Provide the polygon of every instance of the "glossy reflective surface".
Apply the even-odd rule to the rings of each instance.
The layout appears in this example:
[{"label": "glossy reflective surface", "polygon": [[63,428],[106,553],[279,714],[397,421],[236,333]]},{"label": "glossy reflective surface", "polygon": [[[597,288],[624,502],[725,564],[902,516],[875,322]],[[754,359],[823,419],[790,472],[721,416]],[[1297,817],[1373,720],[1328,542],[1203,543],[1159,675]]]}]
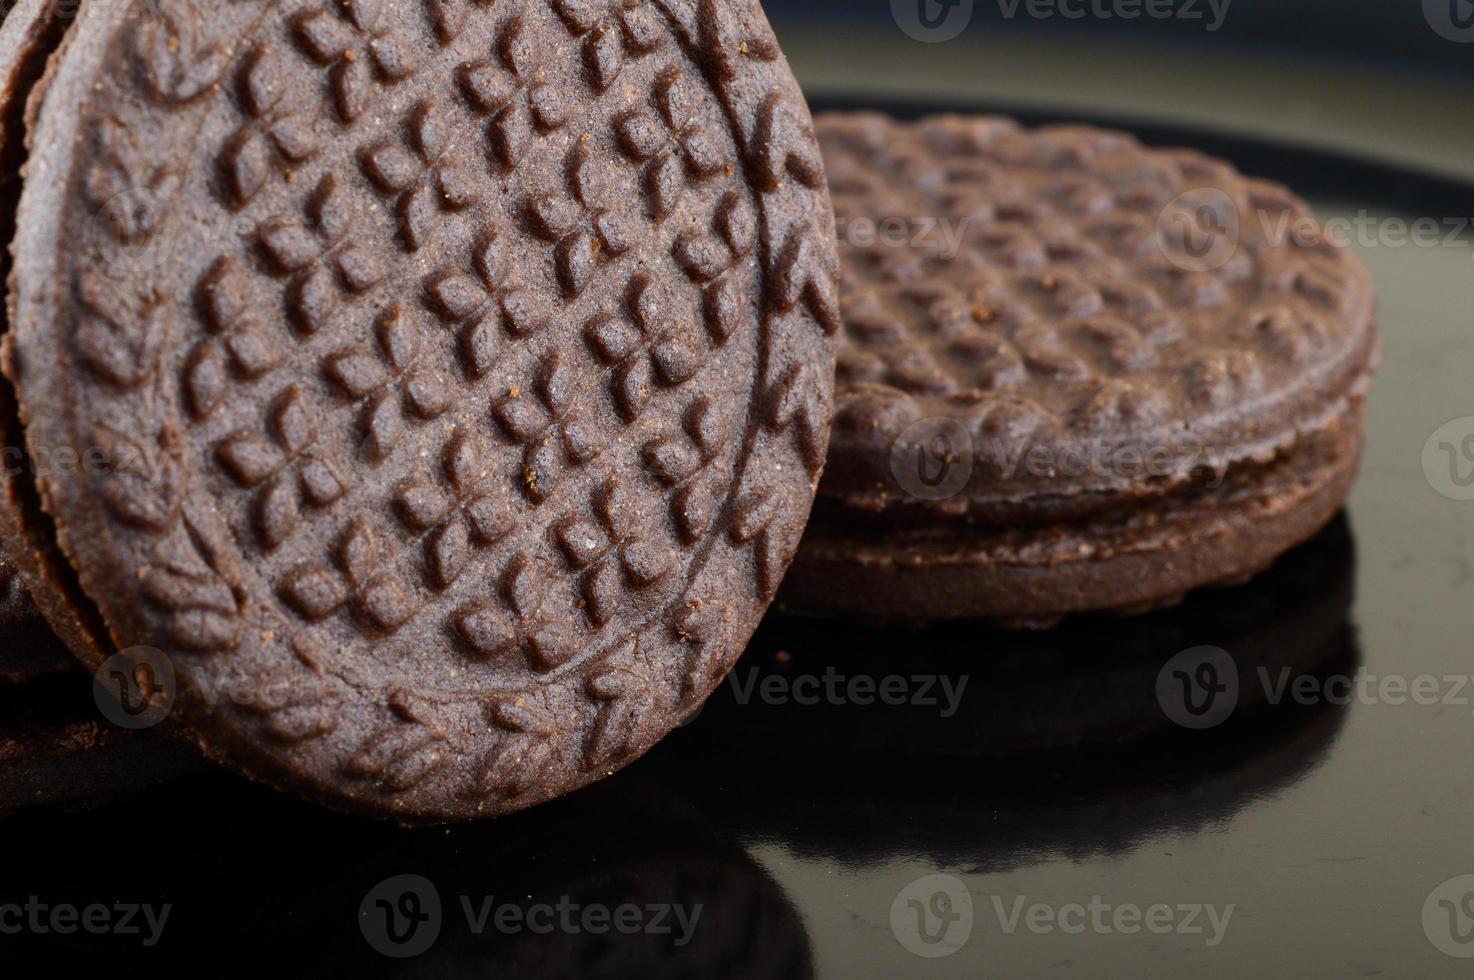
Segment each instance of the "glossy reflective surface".
[{"label": "glossy reflective surface", "polygon": [[[84,812],[26,811],[0,821],[0,930],[10,903],[35,905],[45,927],[0,931],[0,959],[66,956],[116,973],[257,968],[436,977],[1244,976],[1248,975],[1467,976],[1474,947],[1474,880],[1439,886],[1474,869],[1474,683],[1454,679],[1474,672],[1474,500],[1460,438],[1433,444],[1431,477],[1423,470],[1424,445],[1445,423],[1474,413],[1474,267],[1469,239],[1432,246],[1372,244],[1363,250],[1380,290],[1387,353],[1372,406],[1367,465],[1347,516],[1251,585],[1196,595],[1179,608],[1132,620],[1077,620],[1052,633],[1020,636],[961,626],[909,632],[774,615],[719,697],[638,766],[572,799],[487,825],[409,832],[334,815],[217,773],[200,773]],[[1327,157],[1192,135],[1148,132],[1152,142],[1192,142],[1301,189],[1327,216],[1367,214],[1385,233],[1388,217],[1474,215],[1474,189]],[[1221,649],[1240,694],[1205,727],[1175,692],[1200,674],[1204,646]],[[156,944],[141,912],[138,933],[56,932],[54,909],[105,905],[114,925],[133,903],[169,910]]]}]

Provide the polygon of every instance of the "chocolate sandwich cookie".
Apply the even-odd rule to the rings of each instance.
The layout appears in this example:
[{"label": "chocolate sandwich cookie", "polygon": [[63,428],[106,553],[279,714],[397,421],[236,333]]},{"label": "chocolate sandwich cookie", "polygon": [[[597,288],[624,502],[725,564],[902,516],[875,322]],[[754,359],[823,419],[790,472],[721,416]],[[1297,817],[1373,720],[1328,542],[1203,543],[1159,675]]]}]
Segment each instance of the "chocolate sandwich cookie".
[{"label": "chocolate sandwich cookie", "polygon": [[862,114],[829,116],[818,123],[838,216],[845,281],[834,438],[817,509],[784,595],[796,607],[914,620],[980,618],[1037,626],[1082,611],[1135,611],[1175,601],[1190,589],[1249,577],[1325,525],[1342,504],[1354,479],[1363,439],[1363,404],[1379,352],[1370,279],[1358,259],[1326,237],[1307,205],[1280,186],[1242,176],[1227,164],[1190,151],[1147,149],[1127,135],[1076,126],[1026,130],[1003,118],[939,117],[913,124]]},{"label": "chocolate sandwich cookie", "polygon": [[232,3],[86,1],[33,97],[5,363],[30,457],[85,461],[70,479],[37,465],[9,495],[12,552],[73,652],[93,667],[115,648],[162,649],[178,682],[172,718],[211,755],[257,778],[340,807],[415,823],[467,819],[520,809],[604,777],[640,755],[700,704],[743,648],[796,550],[826,453],[838,308],[832,214],[809,112],[756,0],[506,0],[493,4],[238,0]]},{"label": "chocolate sandwich cookie", "polygon": [[[5,12],[0,28],[0,241],[8,243],[13,238],[15,210],[21,191],[21,167],[25,158],[25,97],[42,74],[47,60],[65,26],[60,5],[44,0],[21,0]],[[71,668],[75,664],[43,620],[11,559],[0,544],[0,684],[10,685]],[[24,450],[8,421],[14,417],[14,407],[8,391],[0,391],[0,495],[7,493],[13,480],[27,465]],[[0,281],[8,275],[11,258],[8,248],[0,247]],[[4,529],[6,508],[0,506],[0,532]]]}]

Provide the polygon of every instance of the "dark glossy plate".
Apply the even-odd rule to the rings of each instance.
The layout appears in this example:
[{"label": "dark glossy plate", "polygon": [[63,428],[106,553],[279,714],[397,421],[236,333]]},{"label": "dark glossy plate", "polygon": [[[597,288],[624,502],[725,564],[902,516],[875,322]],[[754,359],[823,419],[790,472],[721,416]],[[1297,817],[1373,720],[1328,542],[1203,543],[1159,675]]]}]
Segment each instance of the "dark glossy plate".
[{"label": "dark glossy plate", "polygon": [[[1396,222],[1474,215],[1474,188],[1357,160],[1216,136],[1133,127],[1148,143],[1194,145],[1300,190],[1326,215],[1360,219],[1374,230],[1363,251],[1379,287],[1387,353],[1371,408],[1368,460],[1348,514],[1251,585],[1196,594],[1178,608],[1131,620],[1081,619],[1039,636],[966,628],[882,631],[775,614],[713,703],[641,763],[603,785],[538,810],[480,826],[408,832],[328,813],[219,773],[198,774],[83,811],[25,810],[0,822],[0,960],[88,960],[103,975],[267,971],[440,977],[1279,976],[1467,976],[1474,950],[1474,876],[1474,812],[1474,685],[1456,679],[1474,672],[1474,374],[1474,251],[1468,231],[1435,244],[1392,244]],[[1172,721],[1177,666],[1196,678],[1203,646],[1223,650],[1241,698],[1197,728]],[[134,932],[115,929],[130,906]]]}]

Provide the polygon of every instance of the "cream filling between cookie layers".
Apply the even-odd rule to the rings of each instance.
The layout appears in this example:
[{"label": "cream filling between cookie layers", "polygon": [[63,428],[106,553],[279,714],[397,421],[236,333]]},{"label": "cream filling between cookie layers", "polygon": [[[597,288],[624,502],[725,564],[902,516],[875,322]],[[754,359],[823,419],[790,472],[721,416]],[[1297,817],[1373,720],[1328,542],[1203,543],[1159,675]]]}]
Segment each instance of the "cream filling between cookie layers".
[{"label": "cream filling between cookie layers", "polygon": [[1355,396],[1323,426],[1266,462],[1245,462],[1228,468],[1221,476],[1212,474],[1153,493],[1086,497],[1066,496],[1021,502],[1005,510],[978,508],[964,497],[956,502],[896,501],[880,508],[834,497],[822,497],[816,507],[811,537],[864,551],[871,560],[885,555],[903,562],[908,554],[924,555],[928,563],[946,563],[945,552],[955,551],[966,562],[985,559],[1007,563],[1054,564],[1159,549],[1170,539],[1219,515],[1246,509],[1286,509],[1326,488],[1358,461],[1363,435],[1363,399]]}]

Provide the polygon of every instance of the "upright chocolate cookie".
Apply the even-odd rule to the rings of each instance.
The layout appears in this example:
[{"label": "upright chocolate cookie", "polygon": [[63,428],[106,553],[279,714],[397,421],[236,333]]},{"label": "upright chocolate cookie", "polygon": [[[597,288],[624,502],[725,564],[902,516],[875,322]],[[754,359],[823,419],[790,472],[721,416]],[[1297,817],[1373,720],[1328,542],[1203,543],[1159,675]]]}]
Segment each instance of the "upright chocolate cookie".
[{"label": "upright chocolate cookie", "polygon": [[907,125],[875,114],[826,117],[819,126],[840,226],[845,284],[835,432],[820,503],[785,596],[796,606],[910,619],[978,617],[1042,624],[1074,611],[1139,609],[1172,601],[1192,588],[1251,575],[1325,524],[1344,501],[1360,456],[1363,404],[1378,350],[1370,279],[1356,257],[1327,239],[1306,205],[1281,187],[1241,176],[1228,165],[1189,151],[1148,150],[1126,135],[1076,127],[1024,131],[1008,119],[944,117]]},{"label": "upright chocolate cookie", "polygon": [[174,717],[213,755],[263,780],[341,806],[411,821],[464,819],[522,808],[598,779],[636,758],[700,703],[741,651],[796,549],[826,452],[838,307],[831,209],[807,109],[755,0],[504,0],[491,4],[368,1],[90,2],[65,40],[39,103],[18,226],[8,367],[32,455],[66,450],[101,460],[72,480],[37,479],[38,505],[16,524],[54,583],[76,582],[65,630],[91,663],[113,644],[165,649],[179,679]]}]

